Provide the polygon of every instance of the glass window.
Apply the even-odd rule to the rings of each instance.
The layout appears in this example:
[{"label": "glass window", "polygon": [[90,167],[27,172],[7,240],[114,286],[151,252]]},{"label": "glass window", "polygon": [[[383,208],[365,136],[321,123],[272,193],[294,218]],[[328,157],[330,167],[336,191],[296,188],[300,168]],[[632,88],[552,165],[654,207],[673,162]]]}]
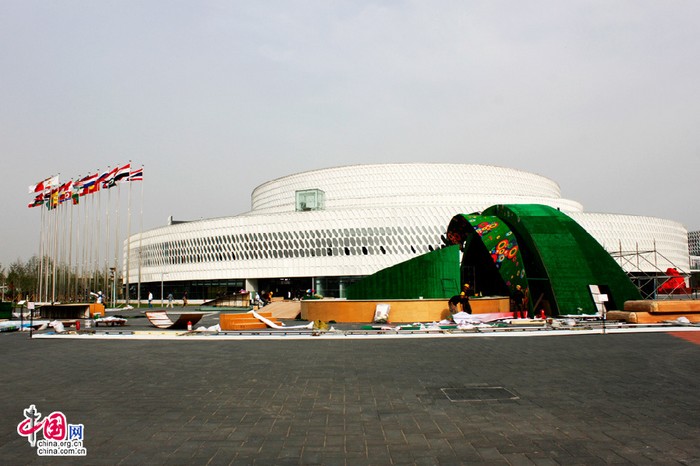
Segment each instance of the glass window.
[{"label": "glass window", "polygon": [[317,189],[310,189],[306,190],[295,191],[295,201],[296,211],[308,211],[325,210],[325,195],[324,191]]}]

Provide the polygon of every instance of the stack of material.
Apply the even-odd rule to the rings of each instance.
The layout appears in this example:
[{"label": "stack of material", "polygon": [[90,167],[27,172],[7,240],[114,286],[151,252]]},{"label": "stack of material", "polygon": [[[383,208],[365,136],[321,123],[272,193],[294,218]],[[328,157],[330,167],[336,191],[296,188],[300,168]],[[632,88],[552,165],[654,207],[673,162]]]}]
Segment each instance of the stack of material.
[{"label": "stack of material", "polygon": [[[258,319],[257,319],[252,313],[222,313],[220,316],[220,326],[222,331],[241,330],[249,330],[264,329],[268,328],[268,325]],[[273,319],[271,312],[259,312],[258,314],[270,320],[277,325],[283,325],[278,321]]]},{"label": "stack of material", "polygon": [[687,318],[689,322],[695,323],[700,322],[700,301],[688,300],[635,300],[631,301],[626,301],[624,305],[624,311],[611,311],[607,312],[607,320],[624,320],[629,323],[642,324],[674,321],[681,317]]}]

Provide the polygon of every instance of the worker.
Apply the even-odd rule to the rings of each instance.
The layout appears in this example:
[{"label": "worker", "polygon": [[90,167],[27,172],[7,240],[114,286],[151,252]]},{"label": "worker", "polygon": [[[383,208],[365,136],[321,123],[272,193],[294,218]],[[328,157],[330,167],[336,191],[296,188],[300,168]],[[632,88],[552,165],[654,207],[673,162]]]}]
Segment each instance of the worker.
[{"label": "worker", "polygon": [[528,318],[528,313],[525,307],[525,302],[526,298],[521,286],[522,285],[517,284],[515,289],[513,293],[512,298],[514,303],[515,311],[515,317],[518,318]]}]

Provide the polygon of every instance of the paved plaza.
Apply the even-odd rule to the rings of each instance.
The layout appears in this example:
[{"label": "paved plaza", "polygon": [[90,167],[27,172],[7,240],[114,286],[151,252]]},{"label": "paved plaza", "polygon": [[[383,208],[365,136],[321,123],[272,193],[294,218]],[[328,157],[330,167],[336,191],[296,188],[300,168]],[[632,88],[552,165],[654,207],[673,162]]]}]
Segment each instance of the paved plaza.
[{"label": "paved plaza", "polygon": [[[389,465],[393,464],[444,465],[471,464],[549,465],[636,464],[700,464],[700,345],[671,333],[572,336],[391,339],[338,339],[218,341],[129,341],[29,339],[27,333],[0,333],[3,361],[0,396],[3,413],[0,423],[0,456],[2,464],[132,464]],[[83,424],[85,457],[42,457],[16,430],[30,404],[45,416],[60,410],[69,424]]]}]

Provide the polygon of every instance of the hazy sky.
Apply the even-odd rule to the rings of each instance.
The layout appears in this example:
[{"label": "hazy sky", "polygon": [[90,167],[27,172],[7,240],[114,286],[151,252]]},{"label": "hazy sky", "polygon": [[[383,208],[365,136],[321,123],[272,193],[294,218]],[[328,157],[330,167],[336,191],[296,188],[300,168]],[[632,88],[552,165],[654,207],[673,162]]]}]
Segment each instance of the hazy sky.
[{"label": "hazy sky", "polygon": [[678,221],[691,230],[699,229],[700,119],[700,1],[631,1],[356,1],[0,0],[0,146],[4,176],[0,188],[4,203],[0,265],[37,254],[41,209],[28,209],[27,186],[59,172],[62,181],[130,160],[145,167],[143,225],[147,229],[165,224],[169,214],[180,220],[234,215],[249,210],[251,190],[267,180],[302,171],[355,163],[432,162],[493,164],[535,172],[559,182],[563,197],[582,202],[586,211],[649,215]]}]

